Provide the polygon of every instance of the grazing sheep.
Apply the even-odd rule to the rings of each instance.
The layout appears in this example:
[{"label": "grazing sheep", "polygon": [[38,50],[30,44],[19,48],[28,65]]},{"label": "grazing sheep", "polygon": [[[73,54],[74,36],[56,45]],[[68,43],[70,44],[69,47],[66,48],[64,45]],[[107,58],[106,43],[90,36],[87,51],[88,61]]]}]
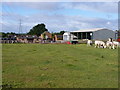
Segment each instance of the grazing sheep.
[{"label": "grazing sheep", "polygon": [[120,43],[116,41],[113,41],[113,44],[114,48],[118,48],[120,44]]},{"label": "grazing sheep", "polygon": [[93,42],[90,40],[87,41],[87,46],[92,46]]},{"label": "grazing sheep", "polygon": [[96,40],[95,43],[95,48],[106,48],[106,46],[104,42],[102,41]]},{"label": "grazing sheep", "polygon": [[113,43],[114,42],[108,41],[106,43],[107,48],[111,49],[115,49]]},{"label": "grazing sheep", "polygon": [[115,41],[114,42],[112,38],[108,38],[108,42],[107,40],[106,45],[109,49],[115,49],[119,47],[119,42]]}]

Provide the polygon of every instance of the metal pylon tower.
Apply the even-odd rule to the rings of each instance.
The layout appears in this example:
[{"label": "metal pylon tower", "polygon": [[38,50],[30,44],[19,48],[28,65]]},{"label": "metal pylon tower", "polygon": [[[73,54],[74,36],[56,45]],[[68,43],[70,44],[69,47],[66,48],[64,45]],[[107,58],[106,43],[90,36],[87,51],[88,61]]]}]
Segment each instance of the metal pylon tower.
[{"label": "metal pylon tower", "polygon": [[21,18],[19,21],[19,34],[22,34],[22,27]]}]

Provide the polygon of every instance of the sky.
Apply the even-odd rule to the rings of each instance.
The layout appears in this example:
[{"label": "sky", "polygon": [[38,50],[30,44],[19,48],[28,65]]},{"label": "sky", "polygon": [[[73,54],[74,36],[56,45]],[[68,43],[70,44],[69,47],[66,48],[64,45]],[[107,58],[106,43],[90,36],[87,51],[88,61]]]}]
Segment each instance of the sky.
[{"label": "sky", "polygon": [[66,31],[74,31],[82,29],[102,28],[107,28],[113,30],[117,30],[118,28],[118,3],[116,2],[2,2],[2,12],[0,12],[0,16],[2,16],[2,21],[0,22],[2,26],[2,31],[5,32],[12,32],[19,33],[20,22],[21,20],[21,26],[22,30],[21,33],[27,33],[33,27],[38,24],[44,23],[49,32],[58,32],[63,30]]}]

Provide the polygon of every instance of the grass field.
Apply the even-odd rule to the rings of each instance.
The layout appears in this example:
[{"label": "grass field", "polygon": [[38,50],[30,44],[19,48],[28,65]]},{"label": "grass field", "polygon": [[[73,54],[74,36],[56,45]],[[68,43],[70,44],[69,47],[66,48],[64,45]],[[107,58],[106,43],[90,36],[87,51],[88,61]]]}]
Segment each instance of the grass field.
[{"label": "grass field", "polygon": [[115,50],[96,48],[92,47],[88,47],[84,44],[74,45],[46,44],[3,44],[3,52],[2,61],[3,69],[2,73],[3,77],[3,85],[11,85],[12,87],[31,88],[117,88],[118,86],[118,54],[117,49]]}]

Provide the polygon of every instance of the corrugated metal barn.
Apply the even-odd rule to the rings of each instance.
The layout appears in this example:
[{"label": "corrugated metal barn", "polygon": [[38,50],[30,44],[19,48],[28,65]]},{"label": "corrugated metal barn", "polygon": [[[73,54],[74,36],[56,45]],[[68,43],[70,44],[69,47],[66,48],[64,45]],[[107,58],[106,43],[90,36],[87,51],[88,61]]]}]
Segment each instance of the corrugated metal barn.
[{"label": "corrugated metal barn", "polygon": [[69,33],[73,34],[79,38],[77,39],[84,39],[97,40],[108,40],[108,38],[111,38],[116,39],[117,37],[117,33],[115,31],[103,28],[98,28],[94,29],[90,29],[84,30],[72,31]]}]

